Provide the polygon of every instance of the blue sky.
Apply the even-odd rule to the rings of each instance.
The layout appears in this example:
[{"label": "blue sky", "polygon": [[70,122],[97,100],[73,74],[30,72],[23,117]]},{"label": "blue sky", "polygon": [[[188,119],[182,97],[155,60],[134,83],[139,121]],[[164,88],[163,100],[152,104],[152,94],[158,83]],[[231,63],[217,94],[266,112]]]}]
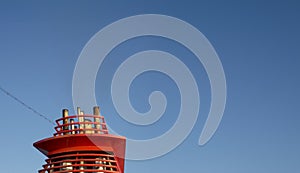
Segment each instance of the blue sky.
[{"label": "blue sky", "polygon": [[[190,51],[175,42],[166,39],[154,37],[144,37],[130,40],[120,45],[109,54],[97,76],[96,85],[96,93],[97,101],[107,121],[116,131],[125,136],[138,139],[147,139],[158,135],[169,129],[175,121],[180,105],[179,93],[173,81],[165,75],[155,72],[150,72],[139,76],[132,84],[130,95],[132,103],[138,111],[145,112],[150,108],[147,102],[149,93],[155,90],[160,90],[166,94],[168,105],[165,115],[155,124],[143,127],[131,125],[120,118],[113,106],[110,94],[111,79],[117,66],[129,56],[142,50],[157,49],[170,52],[179,57],[190,69],[197,81],[201,98],[201,103],[199,117],[193,130],[186,140],[173,151],[161,157],[143,161],[126,161],[126,173],[149,172],[202,172],[206,173],[271,172],[300,172],[299,160],[300,150],[300,118],[299,114],[300,100],[300,33],[300,5],[298,1],[162,1],[111,1],[4,1],[0,1],[0,85],[26,103],[53,120],[60,117],[61,109],[68,108],[72,111],[72,78],[77,59],[84,46],[91,37],[102,28],[115,21],[129,16],[148,13],[169,15],[184,20],[199,29],[209,40],[216,50],[223,65],[227,82],[227,103],[222,122],[211,141],[204,146],[197,146],[199,136],[208,114],[210,102],[210,91],[209,80],[203,67]],[[2,132],[0,153],[1,168],[2,172],[36,172],[44,162],[45,157],[32,147],[33,142],[52,135],[54,131],[53,125],[29,111],[3,93],[0,94],[2,124],[0,128]]]}]

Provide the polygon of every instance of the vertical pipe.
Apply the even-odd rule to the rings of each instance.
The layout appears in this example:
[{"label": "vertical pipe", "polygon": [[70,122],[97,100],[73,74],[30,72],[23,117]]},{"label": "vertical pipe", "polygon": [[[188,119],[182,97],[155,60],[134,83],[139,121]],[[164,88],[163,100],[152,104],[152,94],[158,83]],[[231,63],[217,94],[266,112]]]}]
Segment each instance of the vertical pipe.
[{"label": "vertical pipe", "polygon": [[[68,124],[68,109],[63,109],[62,113],[63,115],[63,119],[64,117],[63,122],[63,130],[68,130],[69,128],[67,124]],[[68,132],[67,132],[63,134],[68,134]]]},{"label": "vertical pipe", "polygon": [[80,107],[77,107],[77,115],[80,115],[81,109],[80,111]]},{"label": "vertical pipe", "polygon": [[[100,133],[101,132],[97,130],[100,130],[100,118],[98,117],[94,117],[94,121],[96,124],[95,125],[95,129],[98,129],[94,132],[96,133]],[[97,116],[100,116],[100,111],[99,106],[94,106],[93,109],[93,114]]]},{"label": "vertical pipe", "polygon": [[75,134],[75,125],[72,123],[74,123],[74,119],[70,119],[71,127],[71,134]]},{"label": "vertical pipe", "polygon": [[77,107],[77,111],[79,124],[79,126],[80,130],[81,128],[80,133],[83,134],[84,124],[83,125],[84,121],[84,117],[83,116],[82,117],[83,113],[80,109],[80,107]]},{"label": "vertical pipe", "polygon": [[82,121],[81,128],[82,129],[84,130],[80,132],[83,133],[85,133],[85,129],[84,131],[85,127],[86,129],[85,125],[86,127],[85,123],[85,119],[83,115],[84,115],[84,111],[82,111],[80,112],[81,118],[81,123]]},{"label": "vertical pipe", "polygon": [[100,115],[100,111],[99,106],[94,106],[93,109],[93,114],[96,115]]}]

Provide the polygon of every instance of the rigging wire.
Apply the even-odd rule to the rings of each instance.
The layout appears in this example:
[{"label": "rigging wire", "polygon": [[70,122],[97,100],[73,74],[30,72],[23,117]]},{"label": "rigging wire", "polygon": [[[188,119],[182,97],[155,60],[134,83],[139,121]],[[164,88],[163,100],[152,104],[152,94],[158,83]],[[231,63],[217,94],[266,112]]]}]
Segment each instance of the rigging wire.
[{"label": "rigging wire", "polygon": [[1,91],[7,95],[8,96],[15,100],[15,101],[19,103],[26,108],[31,111],[35,114],[39,116],[47,121],[52,124],[55,125],[55,123],[48,118],[43,114],[39,112],[32,107],[28,105],[24,102],[9,92],[2,87],[0,85],[0,91]]}]

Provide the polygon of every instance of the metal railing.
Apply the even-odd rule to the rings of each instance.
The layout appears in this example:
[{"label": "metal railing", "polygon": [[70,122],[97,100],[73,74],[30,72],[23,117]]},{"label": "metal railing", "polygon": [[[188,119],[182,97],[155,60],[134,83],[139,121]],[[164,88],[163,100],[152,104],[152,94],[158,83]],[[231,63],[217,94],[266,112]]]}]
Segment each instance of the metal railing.
[{"label": "metal railing", "polygon": [[57,126],[55,127],[56,133],[54,133],[54,136],[68,135],[83,134],[108,134],[108,130],[103,116],[95,115],[72,115],[74,116],[69,116],[61,118],[57,120],[56,119]]},{"label": "metal railing", "polygon": [[119,173],[120,168],[119,170],[118,164],[113,153],[99,152],[74,152],[66,154],[62,155],[59,155],[55,157],[51,157],[51,159],[47,159],[45,165],[43,165],[43,169],[39,170],[39,173],[73,173],[77,172],[82,173]]},{"label": "metal railing", "polygon": [[68,135],[85,134],[108,134],[108,130],[103,116],[101,116],[99,111],[99,107],[94,107],[94,115],[84,114],[80,109],[80,108],[77,109],[77,113],[78,115],[69,116],[68,114],[68,110],[66,109],[63,110],[63,117],[59,119],[56,120],[56,122],[57,126],[55,127],[56,133],[54,133],[54,136]]}]

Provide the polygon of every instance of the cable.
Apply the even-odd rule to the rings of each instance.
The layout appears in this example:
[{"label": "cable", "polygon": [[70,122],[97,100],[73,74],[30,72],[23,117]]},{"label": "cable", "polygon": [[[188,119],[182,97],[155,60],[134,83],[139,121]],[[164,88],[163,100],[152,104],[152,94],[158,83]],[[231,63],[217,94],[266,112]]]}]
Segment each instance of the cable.
[{"label": "cable", "polygon": [[41,113],[37,111],[32,107],[28,105],[22,101],[6,90],[0,86],[0,90],[7,95],[22,105],[26,108],[33,112],[34,113],[47,121],[52,124],[55,125],[55,123],[49,119],[46,117],[48,116],[46,116]]}]

